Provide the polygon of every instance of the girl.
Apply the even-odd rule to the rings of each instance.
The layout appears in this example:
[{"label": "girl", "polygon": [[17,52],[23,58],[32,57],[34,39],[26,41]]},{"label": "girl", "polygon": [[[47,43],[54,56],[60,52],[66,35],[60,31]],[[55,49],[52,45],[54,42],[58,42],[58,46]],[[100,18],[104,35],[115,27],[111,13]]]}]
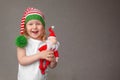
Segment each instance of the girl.
[{"label": "girl", "polygon": [[20,32],[21,36],[17,37],[16,41],[17,49],[17,56],[19,64],[18,75],[18,80],[46,80],[46,74],[41,74],[39,67],[39,60],[41,59],[45,59],[51,62],[49,66],[51,68],[52,68],[56,67],[57,63],[53,53],[53,51],[47,50],[43,51],[39,51],[38,49],[40,44],[43,44],[46,39],[45,26],[45,21],[43,13],[39,10],[34,8],[27,8],[22,19],[21,23],[21,27]]}]

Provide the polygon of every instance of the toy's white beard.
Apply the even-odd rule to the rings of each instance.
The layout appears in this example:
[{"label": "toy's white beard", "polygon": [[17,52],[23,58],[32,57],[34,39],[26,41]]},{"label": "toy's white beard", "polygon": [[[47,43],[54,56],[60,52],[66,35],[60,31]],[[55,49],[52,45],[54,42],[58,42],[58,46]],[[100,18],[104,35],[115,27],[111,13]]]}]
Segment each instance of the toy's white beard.
[{"label": "toy's white beard", "polygon": [[51,41],[47,40],[46,43],[48,47],[48,50],[54,50],[54,51],[58,50],[58,48],[60,44],[57,40],[57,43],[55,44],[54,45]]}]

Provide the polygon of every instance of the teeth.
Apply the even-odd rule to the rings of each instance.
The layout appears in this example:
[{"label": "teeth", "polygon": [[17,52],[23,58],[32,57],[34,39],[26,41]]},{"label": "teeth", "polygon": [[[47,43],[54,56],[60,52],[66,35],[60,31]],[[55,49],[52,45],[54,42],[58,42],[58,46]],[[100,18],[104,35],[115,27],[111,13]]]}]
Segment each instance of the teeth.
[{"label": "teeth", "polygon": [[34,31],[32,32],[36,32],[38,31]]},{"label": "teeth", "polygon": [[32,31],[34,31],[33,29]]}]

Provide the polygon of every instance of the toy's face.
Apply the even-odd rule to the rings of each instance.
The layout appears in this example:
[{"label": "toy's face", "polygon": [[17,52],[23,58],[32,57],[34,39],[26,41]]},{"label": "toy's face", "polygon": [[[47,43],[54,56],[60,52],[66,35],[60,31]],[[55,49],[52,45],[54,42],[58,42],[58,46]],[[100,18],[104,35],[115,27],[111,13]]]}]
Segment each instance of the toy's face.
[{"label": "toy's face", "polygon": [[57,41],[56,37],[49,37],[48,40],[52,42],[54,45],[55,43],[56,45]]}]

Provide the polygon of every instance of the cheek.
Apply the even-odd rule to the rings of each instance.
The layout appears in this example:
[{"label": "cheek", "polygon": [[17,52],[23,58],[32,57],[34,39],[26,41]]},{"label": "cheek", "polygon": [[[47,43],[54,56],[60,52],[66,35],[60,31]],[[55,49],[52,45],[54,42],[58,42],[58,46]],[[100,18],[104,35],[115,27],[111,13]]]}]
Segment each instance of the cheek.
[{"label": "cheek", "polygon": [[44,30],[43,26],[41,26],[38,28],[40,32],[43,32]]},{"label": "cheek", "polygon": [[31,30],[31,27],[27,26],[25,28],[28,34]]},{"label": "cheek", "polygon": [[29,32],[31,29],[32,28],[26,27],[27,32]]}]

